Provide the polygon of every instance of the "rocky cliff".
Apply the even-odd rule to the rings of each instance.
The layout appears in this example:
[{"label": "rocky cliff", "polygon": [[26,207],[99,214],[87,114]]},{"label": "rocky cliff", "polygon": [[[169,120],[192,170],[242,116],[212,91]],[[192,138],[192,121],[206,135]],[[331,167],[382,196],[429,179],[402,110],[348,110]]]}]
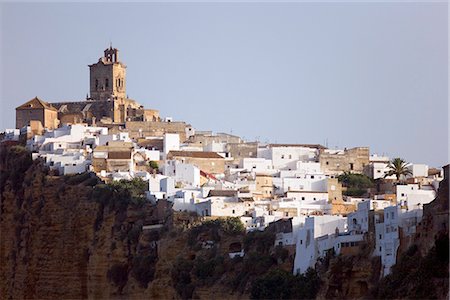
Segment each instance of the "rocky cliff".
[{"label": "rocky cliff", "polygon": [[[101,183],[95,175],[87,173],[73,176],[53,176],[41,161],[31,161],[30,154],[22,147],[17,145],[1,146],[0,151],[1,190],[0,217],[1,232],[0,259],[0,287],[1,299],[39,299],[128,298],[132,299],[153,298],[175,299],[184,298],[249,298],[253,280],[273,269],[285,270],[288,275],[292,269],[293,253],[286,250],[274,248],[275,233],[271,232],[246,235],[239,220],[235,218],[202,222],[196,216],[185,213],[174,214],[168,202],[160,200],[156,206],[142,200],[134,191],[141,188],[140,183],[131,182],[108,185]],[[243,249],[247,252],[244,258],[230,259],[229,254]]]},{"label": "rocky cliff", "polygon": [[88,174],[70,177],[51,177],[39,161],[32,162],[24,149],[19,146],[1,148],[1,214],[0,218],[1,232],[0,258],[1,262],[0,281],[1,298],[53,298],[112,298],[127,295],[142,295],[152,279],[157,258],[157,236],[150,231],[142,232],[142,225],[165,222],[170,214],[170,207],[161,201],[157,207],[146,203],[139,205],[132,203],[125,205],[113,205],[107,202],[100,202],[95,199],[96,178]]}]

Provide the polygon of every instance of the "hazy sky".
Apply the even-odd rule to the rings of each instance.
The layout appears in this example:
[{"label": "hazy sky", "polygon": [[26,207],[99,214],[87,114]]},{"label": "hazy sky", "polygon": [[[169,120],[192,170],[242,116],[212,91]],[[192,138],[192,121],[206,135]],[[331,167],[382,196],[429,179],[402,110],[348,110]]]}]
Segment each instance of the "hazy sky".
[{"label": "hazy sky", "polygon": [[89,90],[89,64],[96,62],[110,42],[120,50],[120,58],[127,66],[127,94],[148,108],[159,109],[162,116],[168,116],[191,123],[196,129],[237,134],[248,140],[297,143],[327,143],[330,148],[340,147],[369,146],[372,153],[400,156],[412,162],[441,166],[448,163],[448,34],[446,3],[158,3],[122,4],[118,3],[26,4],[1,4],[1,129],[15,126],[15,107],[36,96],[46,101],[84,100]]}]

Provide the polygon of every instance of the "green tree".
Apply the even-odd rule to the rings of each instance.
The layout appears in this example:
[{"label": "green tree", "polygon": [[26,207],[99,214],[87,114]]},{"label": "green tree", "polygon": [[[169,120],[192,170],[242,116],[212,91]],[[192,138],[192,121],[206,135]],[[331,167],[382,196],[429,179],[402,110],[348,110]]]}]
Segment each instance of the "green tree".
[{"label": "green tree", "polygon": [[372,179],[365,175],[361,174],[354,174],[349,172],[345,172],[338,176],[338,181],[342,183],[343,186],[347,188],[343,195],[354,196],[358,197],[364,195],[367,191],[367,189],[374,186]]},{"label": "green tree", "polygon": [[151,169],[156,170],[158,170],[159,167],[157,162],[155,161],[149,161],[149,165]]},{"label": "green tree", "polygon": [[393,158],[389,163],[387,167],[390,169],[386,174],[385,177],[395,175],[397,179],[399,182],[401,175],[407,176],[405,175],[412,175],[412,173],[407,167],[408,163],[404,160],[400,158]]}]

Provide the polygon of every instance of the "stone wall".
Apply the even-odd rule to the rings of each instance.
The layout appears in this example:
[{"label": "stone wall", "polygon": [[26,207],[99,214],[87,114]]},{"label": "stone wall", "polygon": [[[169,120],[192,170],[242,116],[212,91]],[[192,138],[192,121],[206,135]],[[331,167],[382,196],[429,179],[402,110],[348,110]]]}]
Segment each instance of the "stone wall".
[{"label": "stone wall", "polygon": [[369,147],[357,147],[350,149],[346,149],[341,153],[333,154],[335,153],[328,153],[324,150],[321,150],[319,154],[319,161],[322,169],[327,175],[334,174],[340,174],[344,172],[350,172],[354,173],[363,174],[364,170],[369,163]]},{"label": "stone wall", "polygon": [[180,142],[184,142],[186,139],[186,128],[191,126],[183,122],[155,122],[133,121],[125,122],[125,131],[129,132],[130,137],[133,138],[144,137],[148,136],[155,137],[162,137],[166,133],[176,133],[180,135]]},{"label": "stone wall", "polygon": [[44,110],[43,108],[39,108],[37,109],[16,109],[16,128],[20,129],[21,128],[25,126],[28,126],[31,120],[35,120],[40,121],[44,126]]},{"label": "stone wall", "polygon": [[227,150],[231,155],[233,159],[233,164],[239,164],[242,159],[245,158],[256,158],[257,156],[257,149],[258,143],[256,142],[248,142],[246,143],[228,143],[227,146]]}]

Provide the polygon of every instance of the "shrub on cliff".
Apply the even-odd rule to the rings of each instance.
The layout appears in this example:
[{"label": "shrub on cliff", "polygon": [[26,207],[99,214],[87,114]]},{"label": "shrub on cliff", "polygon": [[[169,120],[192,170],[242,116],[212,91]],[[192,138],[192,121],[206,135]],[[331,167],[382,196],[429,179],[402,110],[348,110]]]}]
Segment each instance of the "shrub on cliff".
[{"label": "shrub on cliff", "polygon": [[178,257],[173,265],[171,270],[171,274],[172,282],[177,292],[183,299],[187,299],[191,298],[195,287],[192,283],[191,275],[190,273],[193,267],[193,262],[185,259],[181,257]]},{"label": "shrub on cliff", "polygon": [[8,181],[10,182],[13,189],[16,190],[20,188],[22,184],[25,177],[25,173],[28,169],[33,163],[31,156],[31,154],[25,147],[17,145],[11,146],[2,144],[0,147],[0,170],[1,174],[0,179],[0,192],[3,192],[5,186]]},{"label": "shrub on cliff", "polygon": [[126,283],[128,279],[128,268],[126,264],[115,264],[108,270],[107,275],[107,279],[111,282],[121,290]]},{"label": "shrub on cliff", "polygon": [[149,282],[153,280],[155,271],[155,263],[157,259],[157,255],[151,254],[144,256],[137,256],[133,258],[132,268],[131,271],[132,275],[139,283],[143,288],[147,288]]},{"label": "shrub on cliff", "polygon": [[130,203],[136,205],[141,205],[146,202],[146,197],[145,193],[148,189],[148,183],[139,178],[137,178],[130,180],[125,180],[115,181],[111,183],[107,184],[98,184],[93,188],[92,198],[96,201],[106,206],[110,206],[116,209],[126,209]]},{"label": "shrub on cliff", "polygon": [[254,231],[250,232],[245,236],[244,241],[244,247],[245,251],[250,251],[248,250],[253,249],[260,253],[268,253],[273,246],[274,246],[275,240],[275,234],[271,231],[266,230],[264,231]]},{"label": "shrub on cliff", "polygon": [[188,245],[192,247],[197,245],[197,240],[200,234],[204,234],[207,233],[208,239],[217,242],[221,241],[220,232],[230,235],[234,235],[243,234],[245,230],[244,226],[238,217],[226,217],[213,220],[209,220],[205,221],[198,225],[192,228],[189,233]]},{"label": "shrub on cliff", "polygon": [[320,287],[321,282],[316,271],[311,268],[304,274],[294,276],[289,272],[279,269],[275,269],[258,278],[252,283],[251,292],[251,299],[314,299]]}]

